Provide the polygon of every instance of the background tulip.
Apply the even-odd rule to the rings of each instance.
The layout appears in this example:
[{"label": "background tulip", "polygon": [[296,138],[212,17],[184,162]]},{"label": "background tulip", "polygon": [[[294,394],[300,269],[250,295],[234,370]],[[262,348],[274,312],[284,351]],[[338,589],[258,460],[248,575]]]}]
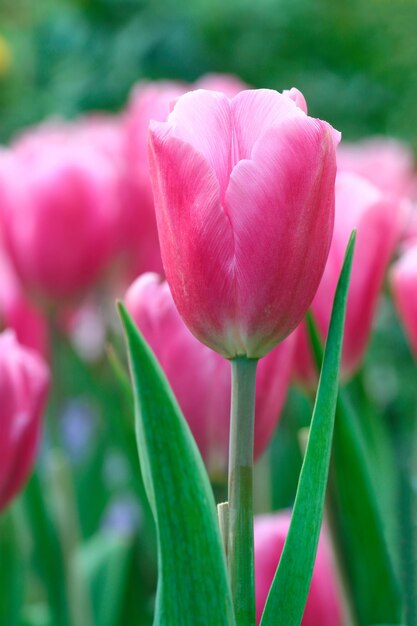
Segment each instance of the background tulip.
[{"label": "background tulip", "polygon": [[[230,408],[230,368],[228,363],[215,352],[202,344],[192,335],[182,320],[175,306],[167,283],[155,274],[148,273],[141,276],[133,283],[126,295],[126,304],[136,323],[154,351],[170,383],[187,420],[211,475],[221,477],[227,469]],[[257,376],[255,432],[255,458],[259,457],[268,444],[277,424],[285,398],[292,366],[293,340],[292,336],[276,348],[259,363]]]},{"label": "background tulip", "polygon": [[414,354],[417,359],[417,244],[413,244],[399,259],[392,268],[390,277],[393,296],[398,313],[409,339]]},{"label": "background tulip", "polygon": [[16,340],[13,332],[7,331],[0,334],[0,421],[2,434],[0,444],[0,510],[4,509],[14,496],[20,491],[27,479],[33,465],[37,449],[41,427],[41,418],[45,403],[49,376],[47,368],[42,359],[35,352],[21,346]]},{"label": "background tulip", "polygon": [[[322,530],[309,594],[301,626],[343,626],[341,598],[332,561],[332,554],[325,530]],[[259,624],[272,581],[281,556],[291,519],[291,511],[283,511],[276,514],[265,515],[256,517],[254,529],[255,535],[255,572],[257,623]]]},{"label": "background tulip", "polygon": [[[335,288],[342,265],[344,253],[352,229],[358,230],[350,284],[345,326],[342,360],[342,370],[345,376],[351,374],[360,364],[367,344],[377,303],[385,272],[404,225],[405,213],[404,206],[400,199],[385,196],[380,190],[363,178],[347,172],[337,174],[336,183],[336,208],[334,232],[328,260],[322,279],[312,304],[312,311],[323,337],[327,334]],[[306,330],[303,323],[297,331],[297,338],[295,364],[297,377],[310,385],[316,381],[317,376],[310,352]]]},{"label": "background tulip", "polygon": [[11,149],[4,150],[0,156],[0,212],[4,234],[5,245],[23,283],[30,291],[52,299],[71,298],[88,288],[97,280],[107,264],[114,250],[113,240],[118,212],[118,173],[110,156],[97,142],[89,139],[84,128],[81,132],[69,126],[46,127],[26,136],[15,142]]},{"label": "background tulip", "polygon": [[413,153],[408,145],[396,139],[377,137],[354,143],[343,142],[338,148],[337,155],[338,171],[346,171],[353,172],[364,177],[384,192],[398,197],[407,196],[415,196],[417,189],[417,183]]},{"label": "background tulip", "polygon": [[270,90],[243,91],[231,100],[219,93],[197,90],[179,98],[166,123],[152,123],[150,135],[151,171],[164,269],[176,304],[183,318],[196,337],[228,358],[245,354],[250,357],[263,356],[290,333],[301,320],[313,297],[321,277],[330,245],[334,213],[335,144],[339,137],[327,123],[308,117],[290,97]]}]

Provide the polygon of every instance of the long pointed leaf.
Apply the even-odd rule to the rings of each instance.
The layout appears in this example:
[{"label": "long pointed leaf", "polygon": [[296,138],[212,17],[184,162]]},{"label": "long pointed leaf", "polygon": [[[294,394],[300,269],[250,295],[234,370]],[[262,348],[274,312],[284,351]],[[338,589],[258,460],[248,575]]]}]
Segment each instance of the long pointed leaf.
[{"label": "long pointed leaf", "polygon": [[348,289],[355,237],[353,232],[348,245],[344,263],[337,287],[333,307],[324,357],[306,452],[301,472],[289,531],[280,561],[265,607],[260,626],[300,626],[312,576],[321,526],[330,457],[338,387],[338,378]]},{"label": "long pointed leaf", "polygon": [[217,522],[214,500],[208,478],[198,450],[167,381],[155,357],[124,308],[121,304],[120,313],[126,336],[135,400],[136,428],[138,449],[145,486],[157,525],[159,553],[159,572],[157,602],[154,624],[160,626],[232,626],[234,621],[224,553]]},{"label": "long pointed leaf", "polygon": [[[384,526],[373,485],[369,464],[357,416],[343,389],[340,389],[337,403],[332,460],[332,470],[329,485],[330,500],[332,511],[332,528],[339,546],[343,566],[346,571],[356,619],[359,626],[388,622],[392,624],[402,624],[402,601],[398,583],[387,547],[384,531]],[[316,363],[320,363],[323,352],[318,332],[313,319],[309,320],[309,335]]]}]

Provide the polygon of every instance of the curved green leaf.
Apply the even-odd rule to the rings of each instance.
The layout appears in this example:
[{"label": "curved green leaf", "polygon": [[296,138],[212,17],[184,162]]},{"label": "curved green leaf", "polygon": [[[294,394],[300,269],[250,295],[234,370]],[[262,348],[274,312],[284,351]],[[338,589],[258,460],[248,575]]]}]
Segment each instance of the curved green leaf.
[{"label": "curved green leaf", "polygon": [[355,235],[353,232],[348,245],[344,263],[336,291],[318,389],[306,451],[300,475],[290,528],[278,568],[273,581],[261,621],[261,626],[300,626],[312,576],[321,526],[329,464],[338,388],[338,378],[348,289],[354,246]]},{"label": "curved green leaf", "polygon": [[213,495],[203,463],[188,427],[166,379],[156,359],[124,307],[120,305],[119,309],[125,332],[135,399],[136,432],[140,461],[147,494],[155,519],[158,533],[159,567],[158,589],[154,624],[160,626],[234,626],[234,621],[224,553],[219,532]]},{"label": "curved green leaf", "polygon": [[[340,548],[339,554],[349,587],[356,619],[359,626],[365,626],[385,622],[401,625],[403,613],[402,601],[398,583],[387,547],[384,531],[384,526],[373,485],[369,464],[357,415],[342,388],[337,401],[332,458],[331,476],[329,482],[332,528],[333,533]],[[318,332],[313,319],[309,319],[309,333],[316,364],[321,362],[323,352]]]}]

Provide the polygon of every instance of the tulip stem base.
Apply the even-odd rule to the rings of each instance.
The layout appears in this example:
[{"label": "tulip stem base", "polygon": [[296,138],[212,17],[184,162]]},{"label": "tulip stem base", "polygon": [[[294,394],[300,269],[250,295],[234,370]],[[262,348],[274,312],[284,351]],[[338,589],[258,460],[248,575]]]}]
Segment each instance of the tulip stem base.
[{"label": "tulip stem base", "polygon": [[228,531],[227,556],[229,574],[237,626],[255,626],[254,556],[253,505],[253,463],[255,388],[257,360],[240,357],[231,360],[232,385],[229,461]]}]

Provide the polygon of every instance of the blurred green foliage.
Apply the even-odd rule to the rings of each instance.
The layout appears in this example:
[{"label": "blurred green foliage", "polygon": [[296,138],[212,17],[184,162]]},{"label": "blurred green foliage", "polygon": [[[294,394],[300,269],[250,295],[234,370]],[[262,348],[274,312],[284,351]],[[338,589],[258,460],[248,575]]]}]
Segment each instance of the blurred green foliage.
[{"label": "blurred green foliage", "polygon": [[414,124],[414,104],[417,98],[417,39],[415,35],[417,4],[416,0],[352,0],[348,3],[337,0],[259,0],[255,3],[247,0],[195,0],[191,3],[182,0],[13,0],[1,0],[0,10],[0,140],[6,141],[19,129],[51,115],[75,116],[84,111],[95,109],[118,110],[125,104],[131,85],[139,79],[169,77],[191,80],[208,71],[235,73],[254,86],[268,86],[280,89],[295,85],[305,93],[313,114],[327,119],[349,138],[378,133],[391,134],[407,139],[417,146],[417,131]]}]

